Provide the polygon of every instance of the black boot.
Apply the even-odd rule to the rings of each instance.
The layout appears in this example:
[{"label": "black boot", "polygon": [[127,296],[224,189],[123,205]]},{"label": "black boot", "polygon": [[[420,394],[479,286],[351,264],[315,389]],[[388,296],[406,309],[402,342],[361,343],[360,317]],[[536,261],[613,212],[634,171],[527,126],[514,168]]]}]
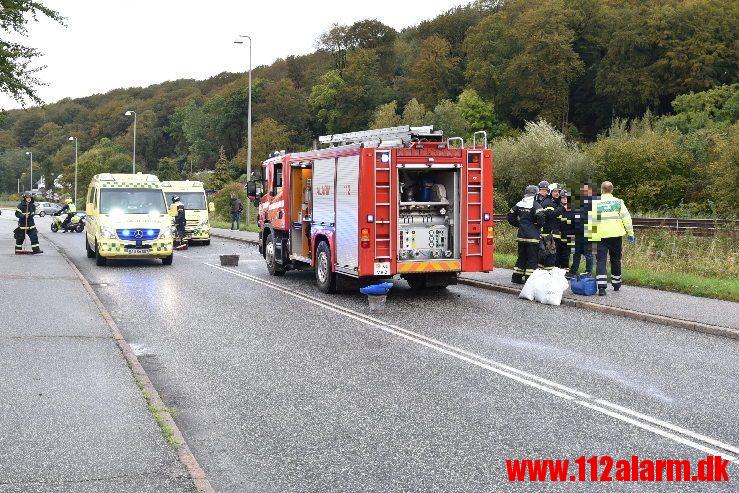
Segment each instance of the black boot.
[{"label": "black boot", "polygon": [[511,282],[517,284],[524,284],[524,280],[523,275],[519,274],[513,274],[512,277]]},{"label": "black boot", "polygon": [[614,284],[613,287],[614,291],[619,291],[619,290],[621,286],[620,284]]},{"label": "black boot", "polygon": [[599,288],[598,291],[598,296],[605,296],[606,294],[606,289],[604,288]]}]

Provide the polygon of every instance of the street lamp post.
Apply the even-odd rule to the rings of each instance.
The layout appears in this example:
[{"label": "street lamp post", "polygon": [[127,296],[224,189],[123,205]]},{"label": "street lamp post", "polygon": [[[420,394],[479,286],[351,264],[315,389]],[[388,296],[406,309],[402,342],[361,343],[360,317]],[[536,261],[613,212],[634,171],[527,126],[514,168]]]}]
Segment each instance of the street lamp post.
[{"label": "street lamp post", "polygon": [[136,134],[137,120],[137,116],[136,112],[132,110],[125,111],[125,116],[129,116],[133,115],[134,119],[133,143],[133,151],[132,168],[134,175],[136,172]]},{"label": "street lamp post", "polygon": [[33,156],[31,151],[26,151],[26,153],[25,154],[30,156],[30,186],[29,191],[33,191]]},{"label": "street lamp post", "polygon": [[78,140],[75,136],[70,136],[68,141],[74,141],[75,145],[75,166],[74,189],[74,201],[75,207],[77,204],[77,185],[78,163]]},{"label": "street lamp post", "polygon": [[[248,39],[249,43],[249,59],[248,82],[248,110],[247,133],[247,181],[251,179],[252,138],[252,40],[250,36],[246,35],[241,35],[238,37]],[[246,221],[247,227],[250,223],[250,203],[247,199],[247,214]],[[234,44],[243,44],[243,41],[236,40]]]}]

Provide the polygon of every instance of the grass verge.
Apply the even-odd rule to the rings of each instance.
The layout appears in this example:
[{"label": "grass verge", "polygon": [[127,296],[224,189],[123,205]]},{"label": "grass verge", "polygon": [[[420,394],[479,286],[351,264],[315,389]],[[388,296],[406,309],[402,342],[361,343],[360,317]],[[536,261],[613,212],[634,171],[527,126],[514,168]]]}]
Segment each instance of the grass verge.
[{"label": "grass verge", "polygon": [[175,415],[171,410],[164,408],[157,408],[152,404],[150,394],[144,390],[144,384],[134,373],[134,377],[138,386],[141,391],[146,403],[147,408],[153,417],[159,428],[167,444],[171,447],[176,449],[180,444],[175,437],[174,431],[172,429],[164,418],[164,413],[169,413],[171,417]]},{"label": "grass verge", "polygon": [[[210,226],[214,228],[230,229],[231,223],[226,221],[220,220],[210,220]],[[252,224],[248,226],[242,222],[239,229],[241,231],[246,231],[257,232],[260,230],[256,224]]]}]

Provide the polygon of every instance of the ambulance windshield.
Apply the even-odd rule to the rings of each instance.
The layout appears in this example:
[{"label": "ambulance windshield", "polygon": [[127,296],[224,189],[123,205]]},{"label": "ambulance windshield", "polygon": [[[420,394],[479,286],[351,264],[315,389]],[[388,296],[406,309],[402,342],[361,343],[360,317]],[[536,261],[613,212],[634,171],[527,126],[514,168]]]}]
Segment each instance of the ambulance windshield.
[{"label": "ambulance windshield", "polygon": [[162,191],[157,189],[136,188],[122,189],[102,189],[100,193],[100,214],[166,214],[167,210]]},{"label": "ambulance windshield", "polygon": [[175,196],[179,196],[182,203],[186,210],[205,210],[206,208],[205,193],[201,191],[199,192],[182,192],[178,193],[174,192],[164,192],[167,200],[167,205],[172,204],[172,198]]}]

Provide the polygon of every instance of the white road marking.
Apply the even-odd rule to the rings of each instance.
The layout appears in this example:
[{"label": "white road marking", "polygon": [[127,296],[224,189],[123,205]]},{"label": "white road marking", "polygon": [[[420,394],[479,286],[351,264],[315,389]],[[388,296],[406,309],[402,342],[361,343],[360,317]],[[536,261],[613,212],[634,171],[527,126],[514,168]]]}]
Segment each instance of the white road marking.
[{"label": "white road marking", "polygon": [[[393,325],[360,312],[286,288],[276,283],[242,272],[203,261],[204,264],[318,306],[415,343],[500,375],[528,386],[533,387],[555,396],[661,436],[708,454],[718,455],[739,467],[739,447],[734,446],[611,402],[536,375],[484,357],[419,333]],[[726,450],[738,455],[726,454]],[[183,255],[185,258],[196,260],[189,256]]]}]

